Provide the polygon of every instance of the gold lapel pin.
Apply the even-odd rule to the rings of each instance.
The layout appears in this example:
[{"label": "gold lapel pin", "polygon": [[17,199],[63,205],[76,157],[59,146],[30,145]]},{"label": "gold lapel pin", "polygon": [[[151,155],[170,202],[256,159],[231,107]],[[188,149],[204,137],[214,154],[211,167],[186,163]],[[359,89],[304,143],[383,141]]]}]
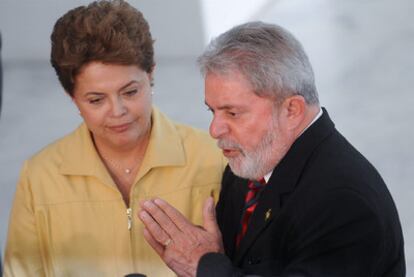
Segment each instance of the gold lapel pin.
[{"label": "gold lapel pin", "polygon": [[268,209],[265,214],[265,221],[269,220],[269,219],[271,215],[272,209]]}]

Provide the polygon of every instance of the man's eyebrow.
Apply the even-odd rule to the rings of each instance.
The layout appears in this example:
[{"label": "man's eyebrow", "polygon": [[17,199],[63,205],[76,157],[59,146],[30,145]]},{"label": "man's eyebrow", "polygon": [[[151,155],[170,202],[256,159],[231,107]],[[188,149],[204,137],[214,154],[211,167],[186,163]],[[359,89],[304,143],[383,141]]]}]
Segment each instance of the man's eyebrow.
[{"label": "man's eyebrow", "polygon": [[[232,105],[222,105],[224,106],[219,106],[214,109],[216,110],[228,110],[234,108],[234,106]],[[207,107],[212,110],[213,110],[207,102],[204,102]]]}]

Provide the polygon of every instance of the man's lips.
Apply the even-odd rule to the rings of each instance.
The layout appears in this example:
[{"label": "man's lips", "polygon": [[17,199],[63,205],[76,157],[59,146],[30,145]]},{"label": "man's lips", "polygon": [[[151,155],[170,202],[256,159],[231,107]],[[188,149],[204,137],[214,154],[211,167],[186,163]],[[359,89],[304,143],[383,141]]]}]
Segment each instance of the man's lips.
[{"label": "man's lips", "polygon": [[118,133],[126,131],[130,126],[130,123],[123,123],[125,124],[114,125],[108,126],[109,129],[115,132],[119,132]]},{"label": "man's lips", "polygon": [[223,155],[228,158],[232,158],[238,155],[239,155],[240,151],[236,149],[228,148],[223,148],[222,151],[223,151]]}]

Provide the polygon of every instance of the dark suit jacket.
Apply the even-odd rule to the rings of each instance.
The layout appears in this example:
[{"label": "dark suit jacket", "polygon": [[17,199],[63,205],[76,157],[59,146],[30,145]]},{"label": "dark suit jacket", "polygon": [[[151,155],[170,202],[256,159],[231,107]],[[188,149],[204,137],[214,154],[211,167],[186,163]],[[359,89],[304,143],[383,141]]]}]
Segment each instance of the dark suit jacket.
[{"label": "dark suit jacket", "polygon": [[247,180],[236,177],[228,167],[223,177],[221,194],[217,207],[217,219],[222,233],[226,255],[210,253],[201,258],[198,268],[198,276],[234,276],[251,275],[274,276],[348,276],[352,277],[383,276],[405,276],[405,263],[402,232],[396,208],[388,190],[382,179],[376,170],[335,128],[325,109],[323,115],[298,138],[280,163],[276,167],[261,197],[249,224],[247,232],[237,250],[235,246],[235,240],[238,230],[247,187]]}]

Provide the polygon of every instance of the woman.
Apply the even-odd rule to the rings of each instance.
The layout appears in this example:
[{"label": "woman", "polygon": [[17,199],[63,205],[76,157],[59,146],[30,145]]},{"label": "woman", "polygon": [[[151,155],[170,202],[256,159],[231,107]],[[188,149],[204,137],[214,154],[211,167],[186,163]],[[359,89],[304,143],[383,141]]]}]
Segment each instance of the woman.
[{"label": "woman", "polygon": [[173,274],[161,261],[143,238],[143,225],[137,220],[136,213],[139,201],[157,196],[161,197],[174,205],[197,224],[201,224],[201,211],[204,200],[213,193],[217,195],[224,165],[221,154],[207,134],[173,122],[152,106],[152,95],[151,86],[154,68],[153,43],[148,25],[141,13],[125,2],[121,1],[100,1],[71,10],[58,20],[51,35],[52,45],[51,62],[63,87],[78,108],[84,123],[72,133],[48,146],[24,163],[12,210],[5,259],[5,276],[122,276],[136,271],[150,276],[168,276]]}]

